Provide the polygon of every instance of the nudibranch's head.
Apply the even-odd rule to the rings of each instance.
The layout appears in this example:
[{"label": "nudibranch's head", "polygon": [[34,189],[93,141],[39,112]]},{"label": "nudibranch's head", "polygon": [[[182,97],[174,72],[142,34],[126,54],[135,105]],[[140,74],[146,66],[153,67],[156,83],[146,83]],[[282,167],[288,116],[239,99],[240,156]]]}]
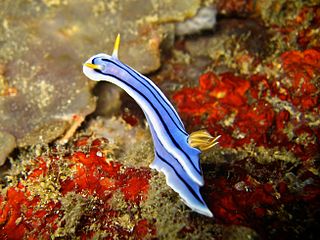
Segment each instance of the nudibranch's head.
[{"label": "nudibranch's head", "polygon": [[118,51],[120,43],[120,34],[118,34],[114,44],[114,48],[113,51],[112,56],[102,53],[96,55],[88,59],[83,65],[83,72],[86,76],[92,80],[96,81],[100,81],[105,79],[106,77],[102,74],[106,72],[107,66],[107,61],[105,61],[112,58],[114,59],[118,59]]},{"label": "nudibranch's head", "polygon": [[106,70],[107,66],[107,62],[105,60],[112,58],[112,56],[102,53],[95,55],[88,59],[83,65],[83,73],[90,79],[96,81],[100,81],[104,79],[105,79],[105,77],[102,73]]}]

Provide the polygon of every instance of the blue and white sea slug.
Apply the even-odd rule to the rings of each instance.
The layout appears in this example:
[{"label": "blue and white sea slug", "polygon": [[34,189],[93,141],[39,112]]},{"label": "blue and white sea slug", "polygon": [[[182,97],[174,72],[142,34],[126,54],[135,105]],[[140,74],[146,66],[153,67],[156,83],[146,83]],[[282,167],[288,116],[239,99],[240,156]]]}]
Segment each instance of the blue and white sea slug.
[{"label": "blue and white sea slug", "polygon": [[158,87],[149,79],[123,63],[118,58],[118,50],[120,42],[120,37],[118,34],[113,52],[111,56],[103,53],[98,54],[90,58],[84,63],[83,70],[84,74],[93,81],[105,81],[113,83],[125,90],[139,105],[142,109],[148,122],[154,143],[155,160],[149,166],[165,174],[167,183],[173,190],[177,192],[184,201],[191,209],[207,216],[213,216],[203,199],[199,190],[204,183],[199,157],[201,150],[206,150],[217,144],[217,138],[213,138],[209,133],[204,130],[197,131],[189,135],[185,130],[183,123],[172,105]]}]

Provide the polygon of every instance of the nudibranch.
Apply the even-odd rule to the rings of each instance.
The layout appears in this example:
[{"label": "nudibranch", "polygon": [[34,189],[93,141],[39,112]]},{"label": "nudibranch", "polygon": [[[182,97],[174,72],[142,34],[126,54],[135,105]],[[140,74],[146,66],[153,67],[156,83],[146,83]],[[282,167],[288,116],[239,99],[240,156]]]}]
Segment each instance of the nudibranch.
[{"label": "nudibranch", "polygon": [[83,66],[83,73],[90,79],[96,81],[105,81],[110,82],[118,86],[128,93],[138,104],[142,109],[149,125],[154,145],[155,158],[150,167],[164,173],[166,177],[166,182],[173,190],[177,192],[186,204],[193,210],[210,217],[213,216],[203,199],[200,193],[200,188],[204,183],[200,162],[200,156],[201,151],[206,150],[216,145],[219,137],[213,138],[207,131],[203,130],[197,131],[189,135],[186,131],[182,121],[172,105],[158,87],[149,79],[123,63],[118,58],[118,52],[120,41],[120,34],[116,39],[112,56],[102,53],[93,56],[86,61]]}]

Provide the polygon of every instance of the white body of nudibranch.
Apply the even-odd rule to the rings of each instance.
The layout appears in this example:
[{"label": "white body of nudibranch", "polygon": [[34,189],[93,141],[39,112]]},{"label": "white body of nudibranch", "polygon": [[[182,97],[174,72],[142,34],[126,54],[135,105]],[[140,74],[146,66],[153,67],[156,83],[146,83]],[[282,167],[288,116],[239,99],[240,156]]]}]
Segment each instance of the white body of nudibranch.
[{"label": "white body of nudibranch", "polygon": [[92,80],[97,81],[105,81],[110,82],[118,86],[128,93],[138,104],[144,112],[150,128],[154,144],[155,158],[150,167],[162,172],[165,174],[168,185],[181,196],[184,201],[191,209],[207,216],[213,217],[211,212],[202,198],[199,189],[204,183],[201,170],[199,156],[201,151],[193,147],[198,145],[200,149],[208,149],[217,143],[216,138],[212,138],[208,133],[202,130],[190,135],[186,133],[184,126],[180,118],[170,102],[156,85],[152,81],[118,60],[118,50],[120,39],[118,35],[112,56],[103,53],[95,55],[87,60],[83,67],[83,71],[86,76]]}]

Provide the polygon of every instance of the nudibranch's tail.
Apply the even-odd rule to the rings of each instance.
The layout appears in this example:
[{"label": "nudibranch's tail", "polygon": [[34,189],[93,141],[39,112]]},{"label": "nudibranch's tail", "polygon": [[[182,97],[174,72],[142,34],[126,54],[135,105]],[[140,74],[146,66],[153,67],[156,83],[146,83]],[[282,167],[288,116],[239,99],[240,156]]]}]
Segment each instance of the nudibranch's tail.
[{"label": "nudibranch's tail", "polygon": [[155,169],[164,173],[166,177],[166,182],[174,191],[178,193],[185,203],[187,205],[193,210],[206,216],[213,217],[213,215],[208,208],[201,195],[200,190],[200,186],[190,177],[181,164],[174,156],[169,153],[161,143],[158,138],[152,126],[150,126],[150,130],[153,138],[155,153],[155,159],[150,165],[151,168]]},{"label": "nudibranch's tail", "polygon": [[186,173],[182,167],[177,160],[172,157],[171,155],[167,155],[163,157],[159,153],[155,152],[156,155],[154,161],[150,165],[151,168],[155,169],[164,173],[166,178],[167,185],[171,187],[174,191],[178,193],[183,200],[185,204],[195,211],[209,217],[213,217],[213,215],[207,206],[202,197],[200,192],[199,185],[192,180]]}]

